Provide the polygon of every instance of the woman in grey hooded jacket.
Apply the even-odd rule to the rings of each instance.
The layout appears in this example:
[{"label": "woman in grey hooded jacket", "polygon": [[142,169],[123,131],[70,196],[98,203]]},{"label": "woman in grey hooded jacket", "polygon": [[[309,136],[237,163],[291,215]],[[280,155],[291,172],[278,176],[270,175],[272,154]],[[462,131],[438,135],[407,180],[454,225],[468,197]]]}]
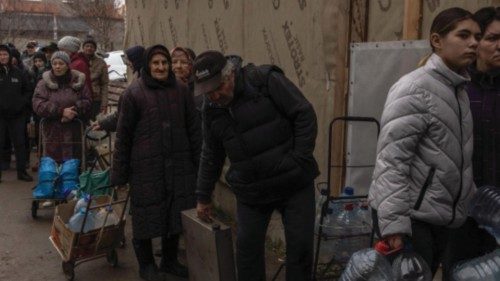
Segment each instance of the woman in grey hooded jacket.
[{"label": "woman in grey hooded jacket", "polygon": [[467,215],[467,206],[475,190],[472,174],[473,128],[468,99],[464,86],[470,79],[466,71],[467,66],[474,61],[480,33],[479,25],[472,19],[472,14],[460,8],[450,8],[437,15],[432,24],[429,38],[433,52],[424,66],[404,76],[391,88],[387,98],[381,120],[382,128],[378,143],[376,165],[369,193],[370,206],[377,211],[380,234],[393,250],[402,247],[406,236],[411,242],[413,249],[425,259],[434,274],[441,262],[445,272],[444,281],[450,267],[444,254],[451,245],[449,237],[451,228],[457,228],[465,222]]}]

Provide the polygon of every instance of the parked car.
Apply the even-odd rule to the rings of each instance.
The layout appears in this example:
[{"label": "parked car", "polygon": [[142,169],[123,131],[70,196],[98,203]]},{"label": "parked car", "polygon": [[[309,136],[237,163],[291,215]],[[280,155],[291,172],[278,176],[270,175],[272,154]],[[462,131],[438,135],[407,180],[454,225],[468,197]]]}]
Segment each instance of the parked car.
[{"label": "parked car", "polygon": [[121,81],[125,81],[127,80],[126,76],[127,68],[123,61],[122,56],[124,56],[124,52],[121,50],[109,52],[104,55],[104,59],[108,66],[108,70],[109,78],[111,81],[116,80]]}]

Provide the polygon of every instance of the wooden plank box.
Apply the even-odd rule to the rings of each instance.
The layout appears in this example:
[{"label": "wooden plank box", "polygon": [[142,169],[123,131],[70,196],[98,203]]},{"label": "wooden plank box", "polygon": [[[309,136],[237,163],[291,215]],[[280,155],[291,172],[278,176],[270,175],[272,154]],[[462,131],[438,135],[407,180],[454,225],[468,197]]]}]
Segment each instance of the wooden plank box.
[{"label": "wooden plank box", "polygon": [[[124,232],[125,220],[121,221],[118,225],[111,225],[105,227],[100,240],[99,245],[96,246],[101,228],[96,229],[85,233],[73,233],[66,225],[73,214],[76,201],[70,201],[70,202],[56,206],[51,232],[50,240],[51,240],[64,261],[74,261],[89,258],[98,255],[105,254],[111,250],[119,246]],[[110,196],[100,196],[93,199],[98,205],[109,203]],[[123,206],[119,204],[113,206],[113,211],[119,216],[122,214]]]}]

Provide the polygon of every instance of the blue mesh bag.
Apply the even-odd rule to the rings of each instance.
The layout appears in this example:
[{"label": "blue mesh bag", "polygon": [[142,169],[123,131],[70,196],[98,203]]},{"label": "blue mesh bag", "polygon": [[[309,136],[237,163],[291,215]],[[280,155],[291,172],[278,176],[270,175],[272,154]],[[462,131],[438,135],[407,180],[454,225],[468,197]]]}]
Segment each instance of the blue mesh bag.
[{"label": "blue mesh bag", "polygon": [[42,157],[40,161],[38,179],[38,183],[33,192],[33,197],[38,199],[49,198],[54,198],[57,192],[57,187],[56,187],[58,179],[58,171],[57,164],[52,158],[48,157]]}]

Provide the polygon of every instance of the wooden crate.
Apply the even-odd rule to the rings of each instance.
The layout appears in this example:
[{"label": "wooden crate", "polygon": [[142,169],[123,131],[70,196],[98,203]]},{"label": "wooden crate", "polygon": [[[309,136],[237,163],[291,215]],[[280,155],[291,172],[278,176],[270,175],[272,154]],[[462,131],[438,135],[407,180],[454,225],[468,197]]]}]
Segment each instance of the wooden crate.
[{"label": "wooden crate", "polygon": [[[125,221],[121,221],[118,225],[105,226],[98,247],[96,247],[101,229],[92,230],[86,233],[73,233],[66,225],[73,214],[76,202],[72,201],[68,203],[58,205],[56,208],[52,227],[50,240],[51,240],[64,261],[74,261],[91,257],[95,255],[104,254],[119,246],[124,232]],[[110,196],[99,196],[94,199],[98,205],[109,203]],[[122,214],[123,206],[119,204],[112,207],[118,217]]]}]

